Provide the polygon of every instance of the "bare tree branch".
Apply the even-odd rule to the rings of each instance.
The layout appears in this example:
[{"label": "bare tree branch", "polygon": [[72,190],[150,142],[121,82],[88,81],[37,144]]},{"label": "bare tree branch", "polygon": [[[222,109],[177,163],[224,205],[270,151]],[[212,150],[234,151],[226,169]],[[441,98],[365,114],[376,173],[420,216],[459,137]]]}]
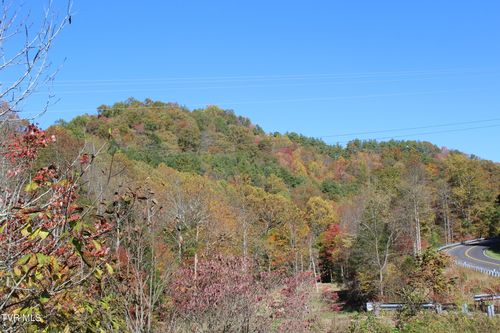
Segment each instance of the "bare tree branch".
[{"label": "bare tree branch", "polygon": [[[52,65],[48,59],[49,52],[52,48],[56,38],[71,20],[71,11],[72,1],[68,0],[68,8],[64,16],[58,17],[53,1],[49,0],[43,12],[41,20],[34,19],[30,10],[21,5],[17,5],[15,1],[2,1],[0,5],[0,75],[4,78],[11,78],[12,81],[0,81],[0,102],[4,102],[7,107],[0,108],[0,122],[15,121],[15,119],[3,117],[7,114],[18,112],[20,104],[40,86],[48,84],[52,82],[57,71],[51,69]],[[49,94],[46,104],[33,118],[38,117],[45,112],[54,96]]]}]

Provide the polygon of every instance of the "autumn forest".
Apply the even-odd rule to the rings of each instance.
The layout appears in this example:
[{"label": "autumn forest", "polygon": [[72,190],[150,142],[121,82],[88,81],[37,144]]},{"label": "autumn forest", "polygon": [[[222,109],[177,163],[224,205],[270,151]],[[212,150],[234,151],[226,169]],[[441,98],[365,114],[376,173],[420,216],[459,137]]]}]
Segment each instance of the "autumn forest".
[{"label": "autumn forest", "polygon": [[37,315],[45,319],[37,327],[62,330],[71,322],[71,328],[80,331],[266,332],[270,330],[301,332],[328,330],[320,314],[362,311],[365,301],[449,301],[457,298],[456,283],[465,277],[450,271],[451,259],[435,250],[438,246],[466,239],[499,235],[499,164],[421,141],[352,141],[343,147],[293,133],[267,133],[248,119],[214,106],[190,111],[176,103],[130,100],[98,108],[98,115],[82,115],[44,130],[21,122],[5,122],[2,131],[8,139],[2,143],[0,287],[0,310]]}]

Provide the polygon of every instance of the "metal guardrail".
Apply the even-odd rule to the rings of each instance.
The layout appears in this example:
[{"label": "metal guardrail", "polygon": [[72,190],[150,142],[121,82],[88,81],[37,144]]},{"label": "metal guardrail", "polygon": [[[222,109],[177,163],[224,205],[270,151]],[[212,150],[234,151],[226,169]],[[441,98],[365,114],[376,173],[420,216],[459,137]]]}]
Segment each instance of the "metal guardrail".
[{"label": "metal guardrail", "polygon": [[457,260],[455,260],[455,263],[460,266],[463,267],[477,271],[482,273],[487,274],[494,277],[500,277],[500,271],[495,269],[488,269],[471,264],[463,261]]},{"label": "metal guardrail", "polygon": [[[385,303],[370,302],[366,303],[366,310],[368,311],[372,311],[377,308],[381,310],[398,310],[403,308],[404,304],[398,303]],[[440,304],[430,303],[425,303],[420,305],[421,308],[426,309],[434,309]]]},{"label": "metal guardrail", "polygon": [[438,248],[437,251],[440,251],[455,247],[455,246],[464,245],[473,244],[477,242],[485,240],[484,236],[480,238],[478,238],[470,240],[459,242],[448,244],[445,245]]},{"label": "metal guardrail", "polygon": [[[475,302],[480,302],[487,313],[490,317],[495,315],[495,305],[491,304],[485,305],[484,302],[487,301],[495,301],[500,300],[500,294],[480,294],[472,296]],[[381,310],[399,310],[403,308],[405,304],[399,303],[389,303],[367,302],[365,308],[369,312],[374,312],[377,316]],[[423,309],[430,309],[434,310],[438,313],[441,313],[443,311],[443,307],[448,308],[457,309],[456,304],[452,303],[448,304],[432,303],[424,303],[419,305]],[[462,313],[468,313],[469,311],[468,305],[465,302],[462,306]]]},{"label": "metal guardrail", "polygon": [[453,243],[442,246],[437,249],[438,252],[441,251],[451,248],[452,248],[456,246],[462,245],[462,243],[460,242],[455,242],[457,243]]},{"label": "metal guardrail", "polygon": [[500,300],[500,294],[478,294],[473,296],[475,302],[476,301],[487,301],[496,300]]}]

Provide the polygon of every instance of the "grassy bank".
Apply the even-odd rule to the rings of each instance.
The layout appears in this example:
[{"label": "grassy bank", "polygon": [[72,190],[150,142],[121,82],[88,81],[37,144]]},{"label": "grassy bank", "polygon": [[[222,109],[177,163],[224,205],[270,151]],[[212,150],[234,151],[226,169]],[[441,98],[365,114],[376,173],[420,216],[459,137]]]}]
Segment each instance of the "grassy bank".
[{"label": "grassy bank", "polygon": [[491,258],[498,260],[500,260],[500,245],[497,244],[493,247],[491,247],[485,250],[485,255]]}]

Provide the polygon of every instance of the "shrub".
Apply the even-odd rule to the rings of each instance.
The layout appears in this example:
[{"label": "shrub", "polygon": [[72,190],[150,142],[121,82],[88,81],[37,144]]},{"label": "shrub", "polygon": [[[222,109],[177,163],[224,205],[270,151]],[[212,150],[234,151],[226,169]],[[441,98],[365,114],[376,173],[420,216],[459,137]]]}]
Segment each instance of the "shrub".
[{"label": "shrub", "polygon": [[313,328],[315,320],[310,314],[310,303],[312,296],[313,279],[309,273],[300,273],[289,277],[280,272],[254,273],[253,265],[241,258],[220,256],[209,260],[200,260],[196,270],[192,267],[185,267],[179,271],[171,287],[170,294],[172,305],[172,320],[180,331],[213,332],[252,332],[256,331],[303,332],[309,332]]}]

